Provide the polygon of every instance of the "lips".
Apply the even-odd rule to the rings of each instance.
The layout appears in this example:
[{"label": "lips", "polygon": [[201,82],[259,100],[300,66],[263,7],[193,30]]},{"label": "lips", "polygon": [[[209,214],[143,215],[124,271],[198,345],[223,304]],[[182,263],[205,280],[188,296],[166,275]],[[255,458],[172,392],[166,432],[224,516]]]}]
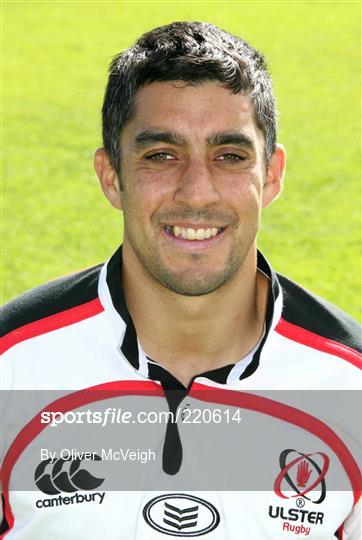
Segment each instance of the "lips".
[{"label": "lips", "polygon": [[225,229],[221,227],[209,227],[201,228],[176,226],[166,225],[164,228],[167,234],[181,239],[195,241],[200,241],[216,237],[216,236]]}]

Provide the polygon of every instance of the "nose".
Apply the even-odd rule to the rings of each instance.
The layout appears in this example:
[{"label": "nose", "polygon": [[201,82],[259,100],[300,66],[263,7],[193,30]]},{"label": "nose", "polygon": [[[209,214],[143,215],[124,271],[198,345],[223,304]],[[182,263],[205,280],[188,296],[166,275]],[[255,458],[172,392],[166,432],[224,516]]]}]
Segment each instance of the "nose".
[{"label": "nose", "polygon": [[207,162],[199,158],[190,159],[183,170],[179,179],[177,185],[174,195],[174,202],[177,204],[194,208],[202,208],[214,205],[220,200],[220,196],[217,190],[214,179]]}]

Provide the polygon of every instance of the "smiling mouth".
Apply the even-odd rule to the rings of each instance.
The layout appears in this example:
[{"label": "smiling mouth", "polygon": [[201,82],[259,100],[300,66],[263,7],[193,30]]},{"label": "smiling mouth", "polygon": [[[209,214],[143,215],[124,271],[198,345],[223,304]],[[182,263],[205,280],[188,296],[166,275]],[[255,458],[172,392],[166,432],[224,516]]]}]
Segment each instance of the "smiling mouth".
[{"label": "smiling mouth", "polygon": [[219,234],[225,230],[225,227],[195,228],[175,226],[165,225],[164,229],[167,234],[181,239],[199,241],[216,237]]}]

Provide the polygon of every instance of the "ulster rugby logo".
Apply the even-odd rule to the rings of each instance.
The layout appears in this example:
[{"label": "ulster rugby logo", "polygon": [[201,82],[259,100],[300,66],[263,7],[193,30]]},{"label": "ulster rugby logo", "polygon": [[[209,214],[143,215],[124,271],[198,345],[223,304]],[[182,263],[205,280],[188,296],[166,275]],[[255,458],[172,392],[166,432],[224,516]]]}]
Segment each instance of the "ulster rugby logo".
[{"label": "ulster rugby logo", "polygon": [[[104,479],[94,477],[86,469],[80,467],[82,459],[75,459],[73,460],[60,458],[55,461],[48,459],[40,463],[36,469],[34,477],[37,487],[44,493],[48,495],[55,495],[62,492],[73,493],[79,490],[93,490],[99,487],[104,481]],[[98,461],[102,460],[96,453],[92,459]],[[68,470],[62,470],[66,462],[70,463]],[[49,472],[46,471],[48,465],[52,465]]]},{"label": "ulster rugby logo", "polygon": [[[275,493],[280,497],[286,499],[292,497],[302,497],[318,504],[325,500],[326,492],[325,476],[329,467],[329,459],[327,455],[321,452],[317,452],[308,454],[304,454],[292,449],[286,449],[280,455],[279,462],[281,470],[275,481],[274,486]],[[307,494],[312,492],[314,489],[318,489],[318,497],[315,501]],[[293,495],[285,494],[291,488],[296,493]]]},{"label": "ulster rugby logo", "polygon": [[210,532],[216,528],[220,521],[219,513],[212,504],[200,498],[189,495],[179,494],[170,494],[157,497],[148,502],[144,508],[143,513],[144,518],[148,525],[157,531],[170,536],[191,537],[201,536]]}]

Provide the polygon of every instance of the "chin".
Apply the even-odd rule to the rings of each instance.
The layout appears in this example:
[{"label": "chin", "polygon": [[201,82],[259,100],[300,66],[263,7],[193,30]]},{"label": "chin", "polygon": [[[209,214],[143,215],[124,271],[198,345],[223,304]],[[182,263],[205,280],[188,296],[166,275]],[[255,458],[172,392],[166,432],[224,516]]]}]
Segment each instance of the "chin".
[{"label": "chin", "polygon": [[187,272],[179,273],[175,274],[170,272],[161,272],[158,276],[154,276],[161,284],[173,292],[180,295],[193,297],[196,296],[203,296],[214,292],[227,283],[234,276],[235,272],[225,271],[215,274],[195,272],[195,269],[191,269]]}]

